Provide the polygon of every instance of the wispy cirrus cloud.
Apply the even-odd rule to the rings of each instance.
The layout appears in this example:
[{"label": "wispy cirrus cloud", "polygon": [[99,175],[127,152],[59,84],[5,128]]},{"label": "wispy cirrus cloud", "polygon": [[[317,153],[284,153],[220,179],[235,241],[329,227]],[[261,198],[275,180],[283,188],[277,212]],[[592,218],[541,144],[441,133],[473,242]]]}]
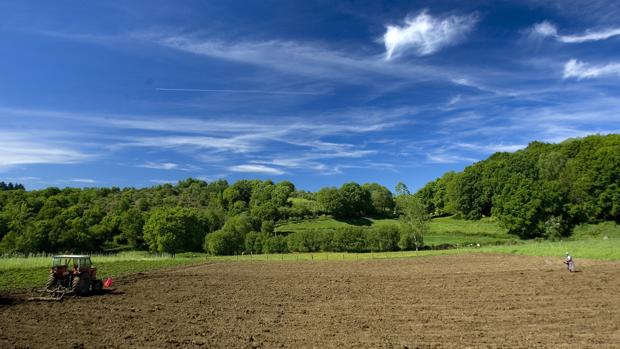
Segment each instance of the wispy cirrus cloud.
[{"label": "wispy cirrus cloud", "polygon": [[237,165],[228,167],[228,170],[233,172],[250,173],[257,173],[271,175],[280,175],[285,174],[285,172],[277,168],[259,164],[243,164],[241,165]]},{"label": "wispy cirrus cloud", "polygon": [[256,150],[257,145],[239,139],[238,137],[232,138],[201,136],[195,136],[165,135],[167,136],[145,137],[136,137],[130,142],[117,144],[120,146],[132,146],[141,147],[164,148],[170,148],[189,147],[197,149],[208,149],[216,151],[226,151],[234,153],[241,153],[248,152],[252,150]]},{"label": "wispy cirrus cloud", "polygon": [[440,152],[442,153],[428,153],[426,156],[427,161],[431,163],[442,164],[468,163],[475,162],[479,160],[479,159],[464,156],[456,154],[451,154]]},{"label": "wispy cirrus cloud", "polygon": [[[368,86],[375,86],[377,76],[394,80],[421,81],[436,79],[450,82],[454,76],[446,66],[441,68],[419,62],[414,64],[386,62],[384,55],[369,55],[363,52],[346,51],[323,44],[314,42],[274,40],[262,41],[226,41],[190,35],[168,35],[157,33],[142,39],[173,49],[206,57],[257,66],[286,74],[293,74],[301,77]],[[426,45],[438,49],[456,42],[457,34],[446,28],[444,30],[455,38],[443,39],[439,36],[430,37],[431,34],[425,34]],[[403,40],[397,44],[399,52],[405,46],[410,47]],[[455,17],[456,25],[460,24],[460,20]]]},{"label": "wispy cirrus cloud", "polygon": [[610,63],[603,65],[594,65],[582,62],[575,59],[570,59],[564,66],[563,79],[574,78],[578,80],[596,78],[606,76],[620,76],[620,63]]},{"label": "wispy cirrus cloud", "polygon": [[321,95],[327,92],[313,91],[296,91],[274,90],[253,90],[231,89],[207,89],[185,88],[156,88],[157,91],[172,92],[210,92],[214,93],[255,94],[264,94],[287,95]]},{"label": "wispy cirrus cloud", "polygon": [[490,153],[499,152],[513,152],[525,148],[528,144],[502,144],[504,143],[496,144],[487,144],[465,143],[456,143],[455,147],[463,149],[478,151],[486,154]]},{"label": "wispy cirrus cloud", "polygon": [[71,182],[83,184],[93,184],[97,183],[97,181],[93,179],[85,178],[72,178],[68,181]]},{"label": "wispy cirrus cloud", "polygon": [[585,33],[577,35],[560,35],[556,26],[552,23],[548,21],[543,21],[532,26],[530,30],[530,35],[537,37],[551,37],[562,43],[582,43],[586,42],[606,40],[620,35],[620,27],[607,28],[596,30],[589,29]]},{"label": "wispy cirrus cloud", "polygon": [[468,32],[473,28],[477,21],[476,16],[450,16],[445,18],[433,17],[425,10],[416,16],[405,18],[404,25],[400,26],[396,25],[388,25],[385,33],[383,36],[383,41],[386,51],[385,59],[390,60],[394,57],[408,50],[412,50],[418,56],[430,55],[445,47],[453,45],[461,41]]},{"label": "wispy cirrus cloud", "polygon": [[136,166],[139,167],[151,169],[169,170],[173,170],[179,168],[179,165],[175,163],[167,162],[152,162],[150,161],[143,164]]},{"label": "wispy cirrus cloud", "polygon": [[19,132],[0,132],[0,166],[0,170],[22,165],[41,164],[72,164],[84,161],[93,157],[93,155],[82,152],[75,146],[54,138],[44,133],[36,132],[23,133]]},{"label": "wispy cirrus cloud", "polygon": [[[154,115],[150,116],[103,114],[42,110],[0,108],[0,112],[26,120],[46,120],[69,121],[76,130],[75,134],[83,134],[83,130],[96,130],[106,135],[100,140],[95,133],[88,141],[98,143],[92,148],[100,153],[104,150],[110,154],[142,148],[146,150],[145,154],[171,151],[204,163],[224,168],[272,158],[281,159],[290,166],[274,162],[274,168],[293,168],[300,171],[307,170],[333,172],[333,168],[324,163],[339,159],[355,161],[376,155],[379,150],[369,149],[365,145],[346,142],[339,137],[357,137],[362,134],[377,133],[411,123],[409,117],[418,111],[409,108],[383,109],[350,109],[319,114],[312,117],[287,117],[265,118],[259,121],[254,118],[231,117],[229,122],[221,119],[181,118]],[[181,165],[177,162],[150,160],[143,158],[143,162],[132,166],[160,170],[196,171],[201,168],[194,165]],[[243,170],[268,171],[263,168],[231,167],[237,172]],[[69,140],[76,136],[66,135]],[[262,163],[265,167],[271,164]]]}]

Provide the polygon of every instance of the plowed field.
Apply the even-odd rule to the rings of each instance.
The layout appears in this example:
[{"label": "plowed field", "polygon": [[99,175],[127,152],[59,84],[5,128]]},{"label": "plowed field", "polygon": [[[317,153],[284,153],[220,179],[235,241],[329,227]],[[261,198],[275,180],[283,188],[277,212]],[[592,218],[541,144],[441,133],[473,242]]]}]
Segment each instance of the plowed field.
[{"label": "plowed field", "polygon": [[270,262],[216,263],[137,275],[116,281],[114,293],[55,302],[4,301],[0,308],[0,348],[231,348],[256,347],[317,348],[365,347],[412,348],[458,347],[553,348],[620,347],[620,263],[577,260],[577,273],[568,273],[558,258],[471,254],[467,255],[390,260],[315,262]]}]

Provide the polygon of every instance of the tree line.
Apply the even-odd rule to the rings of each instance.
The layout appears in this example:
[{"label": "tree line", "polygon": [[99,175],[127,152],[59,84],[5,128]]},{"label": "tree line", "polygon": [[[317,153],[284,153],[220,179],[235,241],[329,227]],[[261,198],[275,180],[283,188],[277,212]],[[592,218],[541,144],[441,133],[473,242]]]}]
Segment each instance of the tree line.
[{"label": "tree line", "polygon": [[[115,251],[125,249],[148,249],[154,252],[208,251],[218,254],[241,253],[246,251],[246,240],[260,241],[262,251],[295,250],[297,245],[282,242],[283,236],[272,238],[277,222],[304,219],[328,214],[343,218],[367,216],[390,217],[394,215],[395,200],[388,189],[375,183],[366,184],[348,183],[339,188],[327,188],[316,193],[296,190],[293,183],[286,181],[275,183],[269,180],[240,180],[232,184],[222,179],[210,183],[192,178],[174,184],[166,184],[144,189],[126,188],[49,188],[41,190],[27,191],[20,185],[8,185],[14,189],[0,191],[0,253],[77,252]],[[330,244],[329,250],[345,249],[337,243]],[[260,249],[253,247],[247,251],[255,253]]]},{"label": "tree line", "polygon": [[461,172],[449,172],[429,183],[415,194],[422,202],[429,214],[433,216],[455,215],[474,220],[493,215],[511,233],[524,238],[540,238],[557,239],[569,235],[573,227],[582,223],[597,223],[605,221],[615,221],[620,223],[620,134],[594,135],[579,139],[570,139],[558,144],[532,142],[524,149],[513,153],[499,152],[484,160],[467,167]]}]

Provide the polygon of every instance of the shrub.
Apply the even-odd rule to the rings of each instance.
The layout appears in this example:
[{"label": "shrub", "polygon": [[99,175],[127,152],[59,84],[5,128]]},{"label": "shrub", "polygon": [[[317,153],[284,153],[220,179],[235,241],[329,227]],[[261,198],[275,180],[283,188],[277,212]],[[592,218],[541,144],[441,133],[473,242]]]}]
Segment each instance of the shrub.
[{"label": "shrub", "polygon": [[368,248],[364,229],[359,227],[342,227],[337,229],[334,233],[332,242],[334,251],[345,252],[363,252],[368,250]]},{"label": "shrub", "polygon": [[400,238],[399,229],[397,225],[387,225],[385,226],[373,227],[373,228],[366,230],[367,249],[371,251],[394,251],[399,249],[398,243]]},{"label": "shrub", "polygon": [[243,236],[237,232],[221,230],[219,230],[206,235],[204,246],[205,251],[214,255],[230,255],[241,252],[243,248]]},{"label": "shrub", "polygon": [[409,250],[422,248],[424,246],[423,237],[421,233],[413,228],[412,226],[408,225],[401,225],[399,228],[400,239],[398,244],[401,250]]},{"label": "shrub", "polygon": [[264,240],[263,245],[263,253],[281,253],[288,252],[286,238],[282,236],[272,236]]},{"label": "shrub", "polygon": [[262,254],[263,250],[264,241],[269,238],[269,234],[265,233],[249,232],[245,237],[245,252],[253,254]]}]

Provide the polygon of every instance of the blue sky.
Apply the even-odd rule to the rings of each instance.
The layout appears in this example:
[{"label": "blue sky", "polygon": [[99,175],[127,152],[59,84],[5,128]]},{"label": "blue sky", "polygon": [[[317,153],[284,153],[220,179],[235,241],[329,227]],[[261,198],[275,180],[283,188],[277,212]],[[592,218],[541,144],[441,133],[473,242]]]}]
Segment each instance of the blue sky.
[{"label": "blue sky", "polygon": [[450,170],[459,170],[498,151],[516,151],[534,140],[558,142],[570,137],[620,132],[620,3],[613,1],[307,1],[148,1],[3,1],[0,5],[0,180],[23,183],[28,188],[101,186],[144,187],[191,177],[207,180],[253,178],[293,181],[300,189],[315,190],[348,182],[378,182],[391,189],[401,180],[414,190]]}]

